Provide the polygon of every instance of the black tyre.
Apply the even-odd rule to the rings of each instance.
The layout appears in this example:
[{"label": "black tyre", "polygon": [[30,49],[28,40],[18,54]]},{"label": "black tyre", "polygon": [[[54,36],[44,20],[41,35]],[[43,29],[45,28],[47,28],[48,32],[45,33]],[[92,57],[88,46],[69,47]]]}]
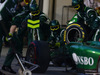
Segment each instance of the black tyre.
[{"label": "black tyre", "polygon": [[71,25],[67,26],[66,30],[64,32],[64,41],[66,41],[66,43],[73,42],[77,42],[78,40],[78,38],[83,38],[83,41],[86,37],[86,33],[85,28],[78,24],[74,24],[76,23],[73,24],[69,24]]},{"label": "black tyre", "polygon": [[100,73],[100,61],[99,59],[98,65],[97,72]]},{"label": "black tyre", "polygon": [[49,50],[50,52],[48,44],[46,42],[42,41],[35,41],[31,42],[31,43],[28,48],[26,55],[26,60],[31,62],[32,63],[40,65],[38,66],[40,67],[36,69],[32,71],[35,73],[44,73],[47,69],[49,65],[50,59],[50,57],[49,53],[50,55]]}]

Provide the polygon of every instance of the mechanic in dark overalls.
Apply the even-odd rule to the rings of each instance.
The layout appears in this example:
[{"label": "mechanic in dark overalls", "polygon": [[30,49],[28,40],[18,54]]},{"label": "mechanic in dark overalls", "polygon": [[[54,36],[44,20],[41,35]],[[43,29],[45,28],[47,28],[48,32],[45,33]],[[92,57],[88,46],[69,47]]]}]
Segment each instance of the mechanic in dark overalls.
[{"label": "mechanic in dark overalls", "polygon": [[[77,23],[81,24],[85,24],[86,25],[92,30],[94,30],[95,33],[95,29],[96,31],[98,29],[100,24],[100,20],[98,16],[96,11],[93,9],[85,6],[84,4],[84,0],[72,0],[72,6],[76,9],[78,14],[76,15],[78,16],[77,19]],[[94,40],[97,41],[99,40]],[[94,34],[94,35],[95,35],[96,34]]]},{"label": "mechanic in dark overalls", "polygon": [[50,27],[51,33],[50,38],[48,40],[49,45],[50,49],[50,54],[51,60],[54,66],[64,66],[68,65],[73,67],[74,70],[76,67],[74,63],[71,59],[68,54],[68,52],[66,48],[66,46],[63,35],[64,35],[64,28],[63,30],[60,26],[60,24],[58,20],[52,20],[50,23]]},{"label": "mechanic in dark overalls", "polygon": [[[50,20],[43,12],[39,10],[39,6],[36,4],[30,4],[30,14],[25,18],[27,19],[25,19],[27,23],[26,22],[28,29],[28,39],[29,37],[28,42],[28,46],[30,43],[31,42],[34,40],[38,40],[36,39],[40,40],[47,41],[48,37],[49,39],[50,33],[50,28],[49,30],[50,25],[49,27]],[[36,27],[39,26],[38,31],[37,29],[37,34],[38,38],[33,37],[35,36],[32,37],[32,33],[31,33],[30,29],[35,27],[36,25]],[[34,30],[33,33],[35,34]],[[38,34],[39,34],[39,35],[38,36]]]},{"label": "mechanic in dark overalls", "polygon": [[60,25],[58,21],[59,20],[53,20],[50,22],[50,26],[51,34],[49,39],[48,39],[50,50],[50,52],[51,60],[54,66],[61,66],[64,61],[64,58],[63,49],[60,48],[63,46],[64,46],[63,37],[62,35],[61,37],[61,32],[62,28],[61,30]]},{"label": "mechanic in dark overalls", "polygon": [[[12,25],[11,27],[11,24],[12,18],[16,16],[17,14],[22,12],[23,10],[23,6],[26,6],[26,2],[25,4],[24,0],[6,0],[3,2],[2,3],[0,7],[0,52],[1,54],[2,44],[2,38],[3,36],[7,36],[7,40],[8,40],[12,39],[8,37],[12,37],[14,32],[15,32],[16,27],[19,27],[16,25]],[[15,73],[12,69],[10,65],[7,67],[3,67],[4,70],[8,70],[13,73]],[[9,35],[8,33],[9,31]]]}]

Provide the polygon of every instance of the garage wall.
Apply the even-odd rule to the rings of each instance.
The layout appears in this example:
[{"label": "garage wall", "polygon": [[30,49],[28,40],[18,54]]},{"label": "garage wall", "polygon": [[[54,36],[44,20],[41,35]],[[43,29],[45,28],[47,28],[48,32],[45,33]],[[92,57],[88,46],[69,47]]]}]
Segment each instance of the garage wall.
[{"label": "garage wall", "polygon": [[[43,11],[50,18],[50,20],[52,20],[55,19],[59,21],[61,25],[66,25],[66,22],[69,21],[72,18],[76,11],[75,10],[74,8],[70,7],[71,6],[72,0],[43,0]],[[64,6],[65,6],[65,7]],[[64,8],[63,8],[64,7]]]},{"label": "garage wall", "polygon": [[[71,4],[72,0],[56,0],[55,2],[55,6],[54,19],[55,19],[59,21],[61,25],[66,25],[66,22],[72,18],[72,17],[75,13],[75,12],[74,8],[68,6],[71,6]],[[69,12],[69,16],[67,13]],[[63,6],[67,6],[68,7],[65,7]],[[64,7],[64,9],[62,8]],[[69,11],[68,10],[69,7]],[[63,12],[62,10],[63,9]],[[62,15],[63,15],[63,16],[62,17]],[[62,22],[62,20],[63,20],[63,21]]]}]

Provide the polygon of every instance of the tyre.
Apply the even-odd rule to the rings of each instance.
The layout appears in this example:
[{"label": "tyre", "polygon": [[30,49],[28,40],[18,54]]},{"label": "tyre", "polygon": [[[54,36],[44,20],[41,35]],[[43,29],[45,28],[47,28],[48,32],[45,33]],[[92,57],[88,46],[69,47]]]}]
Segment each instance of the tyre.
[{"label": "tyre", "polygon": [[99,41],[100,43],[100,29],[97,29],[95,33],[94,40],[95,41]]},{"label": "tyre", "polygon": [[100,61],[99,59],[98,65],[97,72],[100,73]]},{"label": "tyre", "polygon": [[[49,47],[47,43],[43,41],[35,41],[31,42],[31,43],[28,48],[26,55],[26,60],[31,62],[32,63],[39,65],[40,66],[36,69],[31,72],[38,73],[44,73],[47,69],[49,65],[50,59],[50,55],[49,51],[50,51]],[[28,67],[28,66],[27,65],[27,67]]]},{"label": "tyre", "polygon": [[82,38],[84,40],[86,37],[86,31],[84,27],[78,24],[72,23],[74,24],[70,24],[69,27],[68,25],[65,31],[64,32],[64,40],[66,43],[73,42],[77,42],[78,40],[78,38]]}]

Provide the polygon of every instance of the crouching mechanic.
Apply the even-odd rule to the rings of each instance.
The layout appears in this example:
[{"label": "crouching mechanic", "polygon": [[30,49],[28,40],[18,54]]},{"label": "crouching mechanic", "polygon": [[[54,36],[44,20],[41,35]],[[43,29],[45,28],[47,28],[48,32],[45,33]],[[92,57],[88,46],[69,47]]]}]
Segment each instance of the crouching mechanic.
[{"label": "crouching mechanic", "polygon": [[52,61],[54,66],[61,66],[62,64],[63,63],[64,63],[65,54],[63,53],[65,53],[64,50],[60,49],[63,48],[65,45],[63,40],[63,36],[61,36],[61,30],[59,22],[56,20],[52,20],[50,23],[50,28],[51,32],[50,39],[49,37],[48,41],[49,44],[50,50],[51,61]]},{"label": "crouching mechanic", "polygon": [[[77,23],[86,25],[93,31],[93,35],[95,35],[95,33],[94,33],[99,27],[100,23],[100,19],[97,14],[97,12],[93,9],[85,6],[84,4],[84,0],[72,0],[72,6],[76,9],[77,13],[77,17],[78,15],[77,19]],[[94,40],[97,41],[99,40]],[[100,38],[100,35],[99,36]],[[91,38],[91,37],[90,36],[90,38]]]},{"label": "crouching mechanic", "polygon": [[50,27],[51,33],[50,37],[48,41],[49,42],[50,50],[51,61],[53,62],[54,66],[62,66],[62,64],[65,64],[66,58],[66,53],[67,51],[65,49],[65,43],[63,39],[63,34],[64,30],[60,28],[60,24],[59,24],[58,20],[52,20],[50,23]]},{"label": "crouching mechanic", "polygon": [[50,23],[50,28],[51,32],[50,39],[49,37],[48,41],[50,48],[50,52],[51,60],[55,67],[56,66],[62,66],[63,64],[66,65],[66,64],[73,67],[74,70],[76,67],[74,63],[70,58],[68,55],[68,54],[65,43],[63,39],[64,39],[63,35],[64,33],[64,29],[61,29],[60,26],[59,22],[56,20],[52,20]]},{"label": "crouching mechanic", "polygon": [[[15,41],[20,43],[16,45],[16,49],[19,51],[16,51],[20,54],[22,54],[23,46],[23,41],[24,35],[28,29],[27,28],[27,24],[28,26],[27,21],[29,24],[28,20],[34,21],[31,23],[37,22],[35,21],[40,20],[40,24],[41,28],[40,27],[41,32],[39,33],[41,33],[40,37],[41,35],[45,38],[41,38],[40,40],[45,40],[49,37],[48,33],[49,35],[49,24],[48,26],[49,22],[49,18],[48,18],[43,14],[45,13],[40,12],[38,5],[37,6],[36,2],[32,2],[31,1],[32,5],[30,3],[29,10],[29,11],[34,12],[36,13],[31,13],[27,15],[27,18],[26,15],[16,16],[18,18],[13,18],[15,19],[13,23],[13,24],[16,23],[21,24],[21,26],[19,28],[17,36],[19,40],[19,42],[15,36],[14,40],[15,39],[18,41]],[[6,59],[3,65],[3,67],[7,67],[11,66],[12,60],[13,62],[14,56],[12,50],[13,49],[10,49],[6,57]],[[29,34],[30,39],[29,37],[28,39],[29,43],[31,39],[32,42],[32,36],[31,38],[32,34],[30,36],[30,32],[28,32]],[[14,73],[14,71],[10,71],[13,73]],[[44,28],[46,29],[41,29]]]}]

